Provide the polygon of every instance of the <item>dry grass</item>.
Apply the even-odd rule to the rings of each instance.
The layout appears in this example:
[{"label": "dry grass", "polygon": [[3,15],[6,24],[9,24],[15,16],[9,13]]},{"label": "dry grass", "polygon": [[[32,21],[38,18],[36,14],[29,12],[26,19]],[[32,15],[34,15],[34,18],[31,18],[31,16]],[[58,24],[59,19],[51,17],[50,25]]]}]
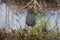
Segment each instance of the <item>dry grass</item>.
[{"label": "dry grass", "polygon": [[45,31],[40,32],[36,29],[34,29],[38,32],[36,33],[35,31],[28,33],[29,32],[25,29],[21,29],[23,30],[20,30],[15,33],[15,31],[10,32],[12,33],[7,33],[2,30],[0,30],[0,40],[60,40],[60,34],[59,34],[55,32],[50,32],[51,30],[48,32],[47,30]]}]

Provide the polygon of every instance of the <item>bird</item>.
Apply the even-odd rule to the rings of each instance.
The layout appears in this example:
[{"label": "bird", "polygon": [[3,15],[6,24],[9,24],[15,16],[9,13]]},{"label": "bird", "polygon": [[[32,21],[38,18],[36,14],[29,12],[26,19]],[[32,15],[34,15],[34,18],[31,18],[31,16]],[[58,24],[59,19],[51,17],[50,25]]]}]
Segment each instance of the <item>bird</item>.
[{"label": "bird", "polygon": [[[35,14],[28,10],[28,12],[27,12],[27,16],[26,16],[26,24],[27,24],[27,29],[28,31],[30,30],[30,32],[33,32],[33,28],[35,25],[36,24],[36,18],[35,18]],[[31,29],[28,28],[30,27]],[[31,31],[32,30],[32,31]]]},{"label": "bird", "polygon": [[36,23],[35,14],[30,12],[29,10],[28,10],[26,18],[26,24],[29,26],[34,26]]}]

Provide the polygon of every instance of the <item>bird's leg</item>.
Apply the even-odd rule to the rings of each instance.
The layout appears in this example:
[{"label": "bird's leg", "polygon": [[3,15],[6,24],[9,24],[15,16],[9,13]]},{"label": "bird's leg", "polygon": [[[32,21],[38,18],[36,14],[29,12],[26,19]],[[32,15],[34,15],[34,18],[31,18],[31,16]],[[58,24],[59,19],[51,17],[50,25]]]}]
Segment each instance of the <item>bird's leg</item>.
[{"label": "bird's leg", "polygon": [[28,31],[29,31],[29,27],[28,24],[26,28],[27,30]]},{"label": "bird's leg", "polygon": [[25,25],[25,29],[27,29],[27,25]]},{"label": "bird's leg", "polygon": [[32,27],[32,31],[31,31],[33,34],[33,25]]}]

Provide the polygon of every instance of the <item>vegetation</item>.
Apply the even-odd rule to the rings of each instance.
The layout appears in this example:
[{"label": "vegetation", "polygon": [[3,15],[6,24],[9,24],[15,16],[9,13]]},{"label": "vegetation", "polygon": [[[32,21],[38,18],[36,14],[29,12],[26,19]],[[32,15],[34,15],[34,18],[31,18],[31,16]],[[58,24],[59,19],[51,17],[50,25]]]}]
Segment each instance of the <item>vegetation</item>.
[{"label": "vegetation", "polygon": [[[38,4],[39,0],[38,1],[36,0],[33,2],[34,6],[32,7],[33,8],[33,12],[36,13],[37,16],[39,20],[39,23],[36,21],[36,24],[35,27],[32,28],[32,30],[30,30],[30,33],[29,30],[26,29],[24,28],[24,29],[22,29],[21,30],[19,29],[18,31],[14,31],[13,29],[11,33],[9,32],[9,33],[6,33],[4,30],[0,30],[0,40],[60,40],[60,33],[59,32],[54,32],[54,30],[49,30],[46,28],[49,27],[50,20],[49,20],[50,19],[50,16],[47,19],[45,17],[43,18],[43,13],[40,12],[41,9],[40,8],[43,8],[39,6],[39,3]],[[25,4],[23,4],[24,2],[22,2],[23,8],[26,8],[27,7],[27,5],[31,6],[29,5],[30,4],[30,2],[28,2],[28,4],[26,5]],[[53,0],[53,1],[52,0],[50,1],[50,0],[45,0],[46,3],[47,4],[47,3],[52,1],[52,5],[54,1],[55,3],[58,2]],[[16,0],[15,1],[14,3],[16,3],[17,2],[17,4],[14,4],[20,7],[19,5],[20,5],[19,2],[17,2],[18,0],[16,1]],[[7,2],[5,0],[2,0],[3,2]],[[43,5],[45,7],[45,5]],[[22,1],[22,0],[19,0]],[[33,0],[30,0],[33,1]],[[42,0],[41,1],[42,2]],[[29,1],[29,0],[28,0]],[[43,3],[42,3],[43,4]],[[18,5],[19,4],[19,5]],[[31,4],[32,5],[32,4]],[[24,5],[25,5],[25,6]],[[38,6],[38,7],[37,6]],[[29,8],[29,7],[28,7]],[[17,9],[18,9],[18,8]]]},{"label": "vegetation", "polygon": [[37,15],[38,19],[39,17],[40,22],[38,24],[37,21],[35,27],[33,27],[33,30],[29,32],[29,30],[25,29],[25,28],[20,30],[20,29],[16,32],[12,30],[12,33],[7,33],[3,31],[0,31],[0,40],[60,40],[60,33],[56,32],[53,31],[55,30],[47,30],[47,28],[49,24],[49,18],[50,18],[49,16],[47,20],[44,16],[44,20],[42,17],[42,14],[39,12],[37,8],[35,9],[34,10],[34,11]]},{"label": "vegetation", "polygon": [[37,5],[37,6],[40,12],[42,8],[43,10],[46,9],[56,9],[60,8],[59,5],[60,5],[59,2],[60,4],[59,0],[1,0],[2,2],[3,3],[7,3],[5,4],[12,5],[13,4],[17,6],[17,9],[21,9],[19,10],[26,8],[26,7],[30,9],[32,7],[35,5]]}]

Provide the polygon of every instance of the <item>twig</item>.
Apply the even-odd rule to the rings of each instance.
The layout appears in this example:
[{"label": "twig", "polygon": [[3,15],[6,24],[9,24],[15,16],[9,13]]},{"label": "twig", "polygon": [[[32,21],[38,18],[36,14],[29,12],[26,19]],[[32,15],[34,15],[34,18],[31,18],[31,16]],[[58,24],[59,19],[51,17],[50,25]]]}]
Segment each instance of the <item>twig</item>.
[{"label": "twig", "polygon": [[33,0],[31,0],[29,3],[22,7],[23,9],[30,5],[31,4]]}]

